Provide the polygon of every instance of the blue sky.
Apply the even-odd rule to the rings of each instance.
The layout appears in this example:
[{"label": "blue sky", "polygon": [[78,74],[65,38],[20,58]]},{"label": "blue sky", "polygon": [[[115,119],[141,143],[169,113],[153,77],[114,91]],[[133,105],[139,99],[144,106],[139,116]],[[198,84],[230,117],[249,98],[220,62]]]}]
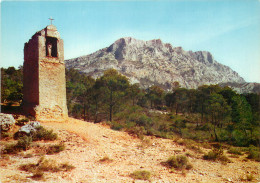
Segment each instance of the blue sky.
[{"label": "blue sky", "polygon": [[52,16],[55,19],[53,23],[58,29],[64,41],[65,59],[72,58],[88,54],[108,46],[121,37],[132,37],[143,40],[160,39],[166,43],[170,43],[174,46],[181,46],[185,50],[189,50],[196,51],[201,50],[210,51],[217,61],[230,67],[241,75],[247,82],[260,82],[260,0],[185,0],[167,1],[164,0],[160,1],[1,1],[1,67],[18,66],[23,64],[23,51],[24,43],[28,41],[34,33],[46,27],[51,22],[47,19]]}]

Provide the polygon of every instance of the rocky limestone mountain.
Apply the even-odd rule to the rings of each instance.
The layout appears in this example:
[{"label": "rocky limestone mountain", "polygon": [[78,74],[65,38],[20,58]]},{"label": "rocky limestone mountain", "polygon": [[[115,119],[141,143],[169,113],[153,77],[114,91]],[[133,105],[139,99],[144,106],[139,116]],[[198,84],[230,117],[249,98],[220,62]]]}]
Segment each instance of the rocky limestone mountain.
[{"label": "rocky limestone mountain", "polygon": [[183,50],[181,47],[174,47],[170,44],[164,43],[159,39],[147,41],[138,40],[130,37],[126,37],[118,40],[108,47],[99,50],[91,54],[72,59],[66,60],[66,68],[73,68],[96,78],[102,76],[103,72],[109,68],[113,68],[117,70],[122,74],[128,77],[132,83],[139,83],[142,87],[146,88],[152,85],[158,85],[165,89],[170,90],[175,81],[179,82],[181,87],[189,88],[196,88],[201,85],[208,84],[231,83],[237,83],[241,85],[245,83],[245,80],[229,67],[219,63],[215,60],[210,52],[204,51],[199,51],[195,52]]},{"label": "rocky limestone mountain", "polygon": [[222,83],[218,84],[222,87],[223,87],[227,86],[231,88],[237,92],[242,94],[243,93],[256,93],[260,94],[260,83],[233,83],[227,82],[229,83]]}]

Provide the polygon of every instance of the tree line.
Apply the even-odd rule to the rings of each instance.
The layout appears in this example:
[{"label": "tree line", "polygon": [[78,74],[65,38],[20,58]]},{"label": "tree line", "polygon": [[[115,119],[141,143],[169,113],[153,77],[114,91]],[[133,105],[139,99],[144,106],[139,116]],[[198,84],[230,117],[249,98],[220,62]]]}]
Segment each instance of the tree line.
[{"label": "tree line", "polygon": [[[116,129],[126,128],[130,131],[137,131],[142,134],[164,136],[166,137],[173,133],[177,133],[185,137],[201,140],[203,136],[207,136],[207,140],[220,141],[227,141],[236,145],[243,146],[247,146],[251,144],[259,145],[259,100],[259,94],[253,93],[239,94],[227,86],[223,88],[217,85],[205,85],[201,86],[196,89],[188,89],[180,87],[178,81],[172,84],[173,88],[172,91],[165,91],[161,88],[155,85],[145,89],[141,88],[138,84],[131,84],[127,78],[115,70],[111,69],[105,71],[103,76],[96,79],[81,73],[75,69],[66,70],[67,103],[69,115],[81,119],[94,122],[109,121],[112,127]],[[2,101],[17,101],[22,99],[22,66],[18,69],[11,68],[5,69],[1,68],[1,92]]]},{"label": "tree line", "polygon": [[23,72],[22,67],[20,67],[17,69],[14,68],[14,67],[10,67],[6,69],[5,68],[1,68],[1,102],[7,102],[11,103],[16,102],[21,102],[21,101],[23,97],[22,91],[23,85]]},{"label": "tree line", "polygon": [[[122,118],[118,120],[118,115],[128,108],[137,106],[147,110],[158,110],[185,117],[186,121],[196,124],[195,129],[208,128],[212,129],[212,135],[215,141],[227,140],[230,138],[236,138],[237,144],[242,145],[255,144],[259,143],[259,94],[253,93],[239,94],[227,86],[223,88],[217,85],[205,85],[201,86],[196,89],[191,89],[181,88],[178,82],[173,83],[173,87],[172,91],[167,92],[157,86],[152,86],[146,89],[142,89],[138,84],[130,84],[128,79],[113,69],[105,71],[103,76],[95,80],[89,76],[82,74],[75,70],[67,70],[67,81],[68,103],[70,115],[90,121],[98,122],[106,120],[111,122],[127,118],[131,114],[127,114]],[[147,112],[142,112],[146,114]]]}]

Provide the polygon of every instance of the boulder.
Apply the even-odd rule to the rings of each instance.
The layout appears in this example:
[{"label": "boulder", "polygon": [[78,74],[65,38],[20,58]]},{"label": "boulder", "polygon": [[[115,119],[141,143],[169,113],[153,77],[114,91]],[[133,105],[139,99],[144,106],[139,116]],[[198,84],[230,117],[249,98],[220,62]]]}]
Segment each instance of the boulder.
[{"label": "boulder", "polygon": [[18,133],[22,134],[24,133],[28,135],[37,131],[37,128],[41,126],[39,122],[35,121],[31,121],[33,122],[30,122],[27,124],[23,126],[19,129]]},{"label": "boulder", "polygon": [[6,131],[10,130],[10,129],[15,123],[15,121],[14,117],[10,114],[8,114],[0,113],[0,127],[1,131]]}]

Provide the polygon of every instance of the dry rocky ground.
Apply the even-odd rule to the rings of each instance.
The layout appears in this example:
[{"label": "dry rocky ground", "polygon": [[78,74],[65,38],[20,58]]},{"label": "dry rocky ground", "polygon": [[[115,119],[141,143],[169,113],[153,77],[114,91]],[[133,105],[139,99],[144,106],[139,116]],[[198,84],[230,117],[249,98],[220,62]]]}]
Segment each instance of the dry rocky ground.
[{"label": "dry rocky ground", "polygon": [[[215,182],[242,182],[241,179],[246,177],[246,175],[253,175],[254,179],[253,182],[260,182],[259,171],[259,163],[252,161],[245,161],[246,155],[231,158],[229,153],[225,153],[233,162],[225,164],[218,162],[207,161],[202,158],[203,154],[187,149],[185,145],[180,145],[172,140],[153,137],[145,137],[144,141],[129,135],[128,133],[111,130],[108,126],[100,124],[94,124],[70,118],[64,123],[46,122],[41,124],[46,128],[54,130],[58,135],[58,140],[51,142],[37,141],[38,147],[32,148],[17,155],[12,155],[0,158],[0,173],[2,182],[41,182],[31,179],[32,173],[19,170],[19,165],[27,163],[36,163],[42,155],[46,144],[64,142],[66,149],[58,154],[50,155],[45,155],[45,158],[55,160],[59,163],[67,162],[76,167],[72,170],[53,173],[44,173],[45,177],[45,182],[76,182],[80,183],[119,182],[170,182],[206,182],[210,183]],[[183,171],[171,170],[161,164],[161,162],[166,161],[170,156],[180,154],[189,154],[189,160],[193,167],[192,169]],[[146,170],[152,173],[150,180],[135,180],[128,175],[137,170]],[[109,158],[110,161],[99,161],[105,157]],[[8,142],[1,140],[1,147]],[[202,151],[206,152],[210,150],[202,148]]]}]

